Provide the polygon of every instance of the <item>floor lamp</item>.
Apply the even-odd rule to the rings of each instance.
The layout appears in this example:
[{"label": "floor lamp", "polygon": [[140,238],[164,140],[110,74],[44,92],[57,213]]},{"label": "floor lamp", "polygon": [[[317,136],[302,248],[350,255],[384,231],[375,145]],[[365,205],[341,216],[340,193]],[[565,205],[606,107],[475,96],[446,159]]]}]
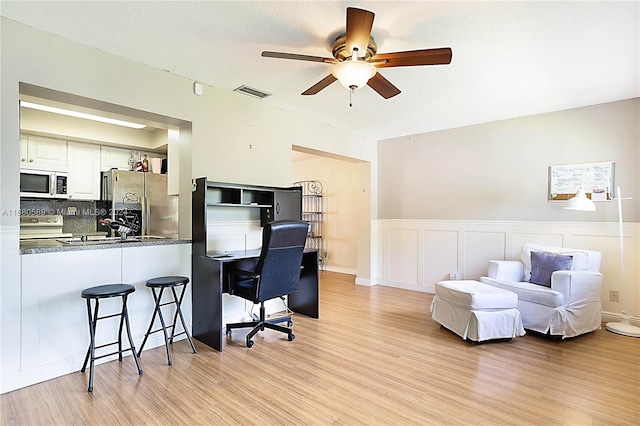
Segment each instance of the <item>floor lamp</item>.
[{"label": "floor lamp", "polygon": [[[616,198],[618,209],[619,235],[620,243],[621,265],[622,294],[623,302],[623,309],[620,322],[610,322],[606,324],[606,329],[612,332],[623,335],[634,337],[640,337],[640,327],[630,324],[627,308],[626,285],[624,263],[624,240],[622,214],[622,200],[627,200],[632,198],[622,198],[620,186],[616,187]],[[582,187],[575,196],[569,200],[565,209],[587,211],[595,211],[595,203],[587,197]]]}]

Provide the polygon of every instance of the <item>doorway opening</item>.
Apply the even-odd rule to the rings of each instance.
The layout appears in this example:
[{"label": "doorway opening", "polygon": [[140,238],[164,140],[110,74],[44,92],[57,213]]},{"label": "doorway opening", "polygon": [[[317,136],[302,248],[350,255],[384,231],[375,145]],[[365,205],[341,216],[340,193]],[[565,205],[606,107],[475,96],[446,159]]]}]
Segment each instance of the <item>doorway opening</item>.
[{"label": "doorway opening", "polygon": [[371,201],[370,197],[371,179],[371,171],[370,162],[301,147],[293,146],[292,173],[293,181],[319,181],[322,185],[322,260],[324,269],[329,271],[369,277],[371,221]]}]

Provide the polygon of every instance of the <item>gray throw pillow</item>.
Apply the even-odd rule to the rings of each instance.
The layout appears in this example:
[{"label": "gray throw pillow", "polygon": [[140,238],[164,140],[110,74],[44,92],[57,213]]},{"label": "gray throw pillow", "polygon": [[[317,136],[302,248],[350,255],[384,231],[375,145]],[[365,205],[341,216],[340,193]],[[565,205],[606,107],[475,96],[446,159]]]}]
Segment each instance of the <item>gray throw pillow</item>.
[{"label": "gray throw pillow", "polygon": [[531,251],[531,277],[529,282],[547,287],[551,287],[551,277],[552,273],[558,270],[571,270],[573,256],[537,251]]}]

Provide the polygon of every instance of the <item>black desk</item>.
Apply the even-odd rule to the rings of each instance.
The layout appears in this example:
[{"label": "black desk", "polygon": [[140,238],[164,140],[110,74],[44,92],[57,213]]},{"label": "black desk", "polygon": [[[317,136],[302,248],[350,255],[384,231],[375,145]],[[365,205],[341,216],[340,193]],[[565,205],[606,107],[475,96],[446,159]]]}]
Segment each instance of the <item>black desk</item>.
[{"label": "black desk", "polygon": [[[222,299],[222,293],[228,293],[227,271],[233,268],[252,269],[257,262],[261,250],[230,252],[230,256],[207,255],[207,256],[192,255],[192,337],[217,350],[222,351],[223,322]],[[288,304],[290,309],[297,313],[314,318],[319,318],[319,290],[318,277],[317,250],[305,250],[302,261],[302,268],[298,292],[288,295]]]}]

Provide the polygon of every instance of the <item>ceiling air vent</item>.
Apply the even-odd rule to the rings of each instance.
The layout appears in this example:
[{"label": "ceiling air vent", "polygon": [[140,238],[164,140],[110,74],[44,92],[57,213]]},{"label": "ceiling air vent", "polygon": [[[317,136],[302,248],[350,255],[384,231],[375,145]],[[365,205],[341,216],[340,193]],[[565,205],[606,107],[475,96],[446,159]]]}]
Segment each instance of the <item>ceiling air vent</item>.
[{"label": "ceiling air vent", "polygon": [[267,97],[272,95],[269,93],[264,92],[257,89],[243,85],[233,90],[236,92],[238,92],[252,97],[261,99]]}]

